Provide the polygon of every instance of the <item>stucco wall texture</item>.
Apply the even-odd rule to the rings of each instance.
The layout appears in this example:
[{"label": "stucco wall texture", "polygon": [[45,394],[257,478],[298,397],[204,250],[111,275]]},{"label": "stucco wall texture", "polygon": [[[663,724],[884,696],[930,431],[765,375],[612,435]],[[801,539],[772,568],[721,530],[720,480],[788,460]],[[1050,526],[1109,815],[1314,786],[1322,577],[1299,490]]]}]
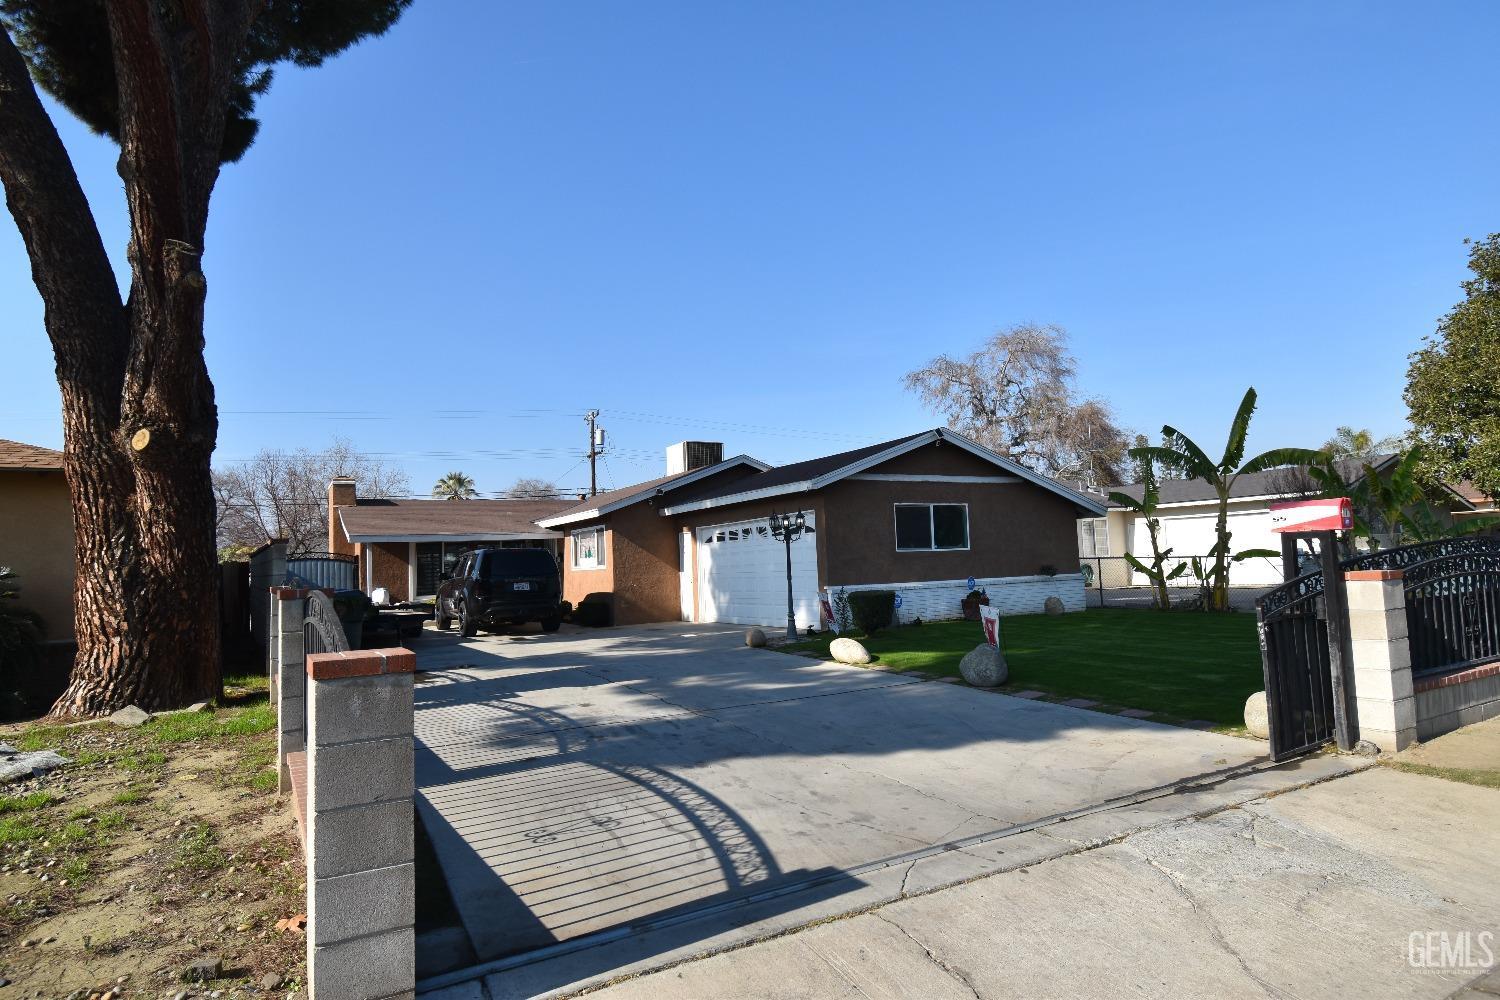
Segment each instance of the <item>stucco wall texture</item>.
[{"label": "stucco wall texture", "polygon": [[16,575],[21,603],[44,617],[49,641],[73,639],[74,541],[69,489],[62,471],[6,470],[0,472],[0,565],[9,566]]}]

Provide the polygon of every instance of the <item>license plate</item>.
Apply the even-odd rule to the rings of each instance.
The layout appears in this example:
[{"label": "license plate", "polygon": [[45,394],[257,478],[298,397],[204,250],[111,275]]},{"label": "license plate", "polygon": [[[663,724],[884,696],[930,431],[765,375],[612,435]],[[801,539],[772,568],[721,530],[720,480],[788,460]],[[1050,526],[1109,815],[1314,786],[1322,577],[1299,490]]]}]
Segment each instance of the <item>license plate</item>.
[{"label": "license plate", "polygon": [[530,582],[515,582],[513,585],[513,590],[518,591],[527,591],[531,590],[531,586]]}]

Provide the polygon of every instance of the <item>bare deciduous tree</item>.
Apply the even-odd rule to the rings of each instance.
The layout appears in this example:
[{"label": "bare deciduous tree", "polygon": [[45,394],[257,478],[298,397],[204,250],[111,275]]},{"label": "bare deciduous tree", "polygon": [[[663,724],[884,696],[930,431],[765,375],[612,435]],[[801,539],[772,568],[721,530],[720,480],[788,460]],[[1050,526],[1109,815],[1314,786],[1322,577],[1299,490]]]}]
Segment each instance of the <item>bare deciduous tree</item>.
[{"label": "bare deciduous tree", "polygon": [[323,551],[327,545],[328,508],[327,495],[329,480],[340,476],[355,479],[361,498],[395,498],[409,493],[409,481],[404,471],[357,451],[348,440],[337,437],[327,449],[317,452],[302,449],[292,452],[263,450],[245,464],[213,470],[213,484],[217,508],[217,535],[219,547],[238,545],[258,546],[273,537],[286,537],[290,552]]},{"label": "bare deciduous tree", "polygon": [[1098,398],[1080,399],[1075,392],[1076,360],[1067,348],[1067,333],[1056,325],[1021,324],[995,334],[969,355],[958,359],[944,354],[903,377],[905,386],[946,419],[949,426],[997,452],[1042,473],[1091,487],[1122,481],[1123,456],[1131,441],[1116,423],[1108,403]]},{"label": "bare deciduous tree", "polygon": [[558,486],[551,481],[536,477],[522,477],[517,479],[504,494],[509,497],[528,499],[548,499],[561,497],[564,495]]}]

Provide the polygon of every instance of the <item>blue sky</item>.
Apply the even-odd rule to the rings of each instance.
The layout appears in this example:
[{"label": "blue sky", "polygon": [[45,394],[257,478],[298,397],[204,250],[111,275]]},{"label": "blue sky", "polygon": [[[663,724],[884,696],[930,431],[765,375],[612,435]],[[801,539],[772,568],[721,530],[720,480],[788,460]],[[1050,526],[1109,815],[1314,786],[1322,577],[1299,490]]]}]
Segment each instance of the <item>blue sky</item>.
[{"label": "blue sky", "polygon": [[[804,458],[937,424],[900,385],[901,374],[940,352],[966,352],[997,328],[1028,320],[1069,329],[1084,391],[1107,397],[1126,426],[1154,433],[1165,420],[1216,446],[1245,385],[1262,396],[1251,447],[1318,444],[1340,423],[1398,432],[1406,356],[1458,298],[1467,237],[1500,230],[1500,138],[1491,77],[1500,6],[1492,3],[816,4],[504,3],[419,0],[397,28],[313,72],[284,68],[261,106],[262,137],[242,163],[226,167],[215,195],[208,244],[208,355],[221,411],[219,461],[242,460],[261,448],[322,447],[336,434],[405,467],[418,490],[452,467],[496,491],[525,474],[585,485],[583,410],[599,407],[614,446],[600,469],[604,486],[659,475],[662,446],[685,437],[715,439],[775,463]],[[53,364],[19,236],[0,224],[0,314],[8,347],[0,375],[0,435],[57,447],[62,442]],[[125,228],[114,149],[54,109],[122,277]]]}]

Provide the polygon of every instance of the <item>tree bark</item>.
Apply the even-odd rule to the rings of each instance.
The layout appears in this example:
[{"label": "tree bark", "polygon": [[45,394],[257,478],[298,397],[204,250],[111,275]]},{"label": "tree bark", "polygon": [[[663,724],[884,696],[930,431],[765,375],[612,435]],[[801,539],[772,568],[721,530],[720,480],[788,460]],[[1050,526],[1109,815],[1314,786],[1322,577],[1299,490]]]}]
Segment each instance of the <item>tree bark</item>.
[{"label": "tree bark", "polygon": [[71,162],[8,35],[0,30],[0,180],[28,251],[54,351],[63,406],[65,468],[71,491],[76,547],[75,631],[79,649],[70,683],[52,710],[55,715],[95,716],[133,703],[149,709],[172,707],[215,696],[220,691],[214,505],[209,464],[217,433],[217,411],[203,353],[203,313],[206,285],[199,266],[236,54],[251,23],[250,3],[224,0],[161,5],[147,0],[109,0],[108,9],[121,115],[120,171],[130,211],[131,296],[122,304],[113,273]]}]

